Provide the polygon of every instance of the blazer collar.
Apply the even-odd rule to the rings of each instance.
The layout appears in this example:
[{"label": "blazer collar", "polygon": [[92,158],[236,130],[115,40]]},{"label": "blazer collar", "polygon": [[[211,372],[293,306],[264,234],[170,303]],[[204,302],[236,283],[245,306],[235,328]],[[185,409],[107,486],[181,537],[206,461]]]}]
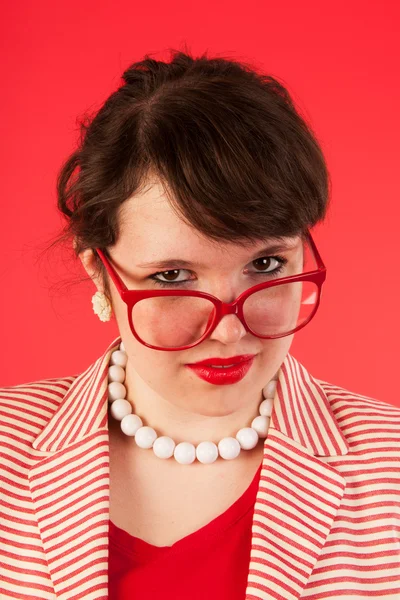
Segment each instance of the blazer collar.
[{"label": "blazer collar", "polygon": [[[349,445],[336,420],[325,392],[319,381],[313,377],[300,362],[288,353],[281,366],[270,427],[306,448],[309,454],[316,456],[333,456],[344,455],[349,452]],[[120,344],[122,337],[118,336],[108,347],[104,353],[83,372],[76,377],[53,415],[33,442],[33,448],[45,452],[57,452],[102,428],[107,428],[108,418],[108,367],[111,354]]]}]

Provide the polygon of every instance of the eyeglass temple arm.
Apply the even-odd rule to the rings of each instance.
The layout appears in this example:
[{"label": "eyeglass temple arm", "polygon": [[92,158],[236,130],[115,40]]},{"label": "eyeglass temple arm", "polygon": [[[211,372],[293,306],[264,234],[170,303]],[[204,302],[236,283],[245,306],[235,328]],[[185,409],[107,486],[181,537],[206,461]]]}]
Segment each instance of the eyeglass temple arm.
[{"label": "eyeglass temple arm", "polygon": [[326,270],[326,267],[321,257],[313,238],[310,232],[308,230],[307,235],[307,237],[309,241],[317,263],[318,270]]},{"label": "eyeglass temple arm", "polygon": [[112,279],[121,295],[122,294],[129,290],[121,278],[107,258],[102,250],[98,248],[94,249],[100,257],[108,273]]}]

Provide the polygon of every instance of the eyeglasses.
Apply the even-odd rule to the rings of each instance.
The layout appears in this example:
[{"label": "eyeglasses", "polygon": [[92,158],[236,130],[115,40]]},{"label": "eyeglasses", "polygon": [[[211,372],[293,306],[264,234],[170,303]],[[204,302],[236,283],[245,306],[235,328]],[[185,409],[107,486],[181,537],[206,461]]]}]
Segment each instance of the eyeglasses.
[{"label": "eyeglasses", "polygon": [[[225,315],[234,314],[238,317],[246,330],[257,337],[265,339],[274,339],[290,335],[302,328],[313,318],[319,306],[323,284],[326,277],[326,269],[311,234],[307,232],[304,248],[303,272],[257,284],[244,291],[232,302],[224,302],[209,293],[184,289],[156,290],[129,290],[108,258],[100,248],[95,249],[115,285],[120,296],[127,307],[128,320],[133,334],[140,343],[152,349],[168,351],[184,350],[196,346],[209,336]],[[316,268],[307,270],[312,262]]]}]

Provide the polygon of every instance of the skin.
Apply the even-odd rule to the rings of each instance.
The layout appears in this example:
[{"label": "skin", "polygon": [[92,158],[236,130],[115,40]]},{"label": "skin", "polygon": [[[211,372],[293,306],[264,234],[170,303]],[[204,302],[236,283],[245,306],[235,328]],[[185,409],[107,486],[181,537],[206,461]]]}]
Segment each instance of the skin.
[{"label": "skin", "polygon": [[[248,333],[235,315],[226,315],[209,337],[200,344],[187,350],[170,352],[150,349],[136,340],[129,327],[126,307],[111,280],[111,302],[120,333],[128,355],[126,374],[127,399],[132,402],[134,411],[160,435],[168,435],[177,442],[186,441],[195,444],[207,440],[217,442],[225,436],[234,436],[239,429],[248,425],[257,414],[263,388],[278,371],[290,348],[294,335],[271,340],[263,340]],[[190,279],[192,283],[182,285],[182,289],[193,289],[208,292],[225,301],[231,301],[246,289],[268,279],[256,274],[262,268],[271,270],[278,265],[274,260],[270,266],[258,267],[254,255],[272,240],[260,240],[245,248],[235,243],[218,243],[205,237],[182,221],[173,209],[158,181],[154,178],[143,193],[129,199],[121,206],[119,214],[120,234],[118,241],[110,250],[112,262],[129,289],[163,289],[147,277],[166,268],[139,268],[139,263],[172,257],[201,262],[203,266],[179,271],[176,280]],[[257,354],[250,370],[242,380],[233,385],[214,385],[202,380],[184,365],[211,357],[229,357],[243,354]],[[303,258],[303,248],[300,237],[286,239],[293,249],[279,253],[290,260],[282,276],[297,272]],[[104,292],[104,285],[95,270],[93,251],[89,249],[79,255],[84,267],[92,279],[98,291]],[[124,442],[134,451],[133,439],[129,438]],[[114,434],[128,438],[117,428],[112,428]]]}]

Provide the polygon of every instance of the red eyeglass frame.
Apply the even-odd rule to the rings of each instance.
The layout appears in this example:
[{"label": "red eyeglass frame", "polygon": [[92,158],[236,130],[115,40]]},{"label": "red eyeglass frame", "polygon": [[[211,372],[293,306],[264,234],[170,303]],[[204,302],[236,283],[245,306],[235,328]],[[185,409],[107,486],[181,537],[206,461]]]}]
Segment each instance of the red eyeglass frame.
[{"label": "red eyeglass frame", "polygon": [[[165,290],[129,290],[115,269],[110,260],[100,248],[94,248],[114,283],[121,298],[127,306],[128,318],[132,333],[139,342],[152,349],[167,351],[175,351],[189,349],[199,344],[210,335],[225,315],[234,314],[239,318],[246,330],[257,337],[264,339],[273,339],[288,336],[304,327],[314,316],[319,306],[323,284],[326,278],[326,268],[310,232],[308,231],[306,236],[314,255],[317,266],[316,270],[289,276],[258,284],[242,292],[233,302],[227,303],[208,293],[191,290],[181,290],[177,289]],[[132,319],[132,308],[139,301],[147,298],[159,296],[190,296],[208,299],[214,304],[215,310],[202,337],[194,343],[184,346],[168,348],[151,345],[141,339],[134,327]],[[251,294],[263,289],[291,282],[298,282],[300,281],[311,281],[317,285],[318,291],[318,297],[314,309],[305,322],[286,333],[268,336],[263,336],[254,332],[248,327],[243,314],[243,303]]]}]

